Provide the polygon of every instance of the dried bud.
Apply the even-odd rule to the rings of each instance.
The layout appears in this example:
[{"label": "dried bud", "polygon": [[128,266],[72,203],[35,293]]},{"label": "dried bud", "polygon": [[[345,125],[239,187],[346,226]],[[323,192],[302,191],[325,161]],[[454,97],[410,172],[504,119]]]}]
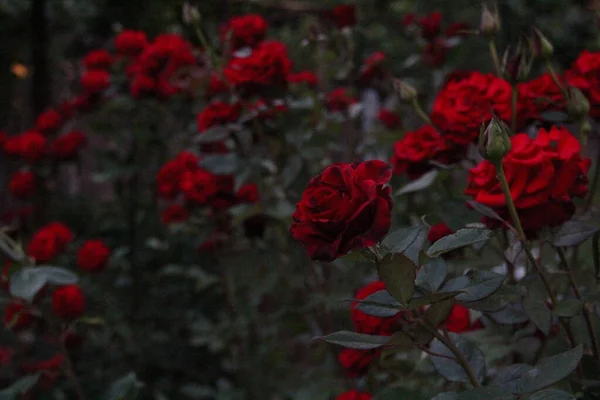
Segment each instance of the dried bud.
[{"label": "dried bud", "polygon": [[574,87],[568,87],[568,94],[567,109],[568,113],[572,118],[576,120],[580,120],[589,114],[590,106],[588,99],[585,96],[580,90]]},{"label": "dried bud", "polygon": [[530,41],[531,46],[533,54],[537,57],[540,57],[544,59],[549,59],[553,56],[554,48],[551,42],[543,35],[541,31],[534,27],[533,30],[533,35]]},{"label": "dried bud", "polygon": [[415,88],[411,85],[399,79],[395,78],[393,80],[393,87],[395,91],[398,95],[401,101],[408,103],[412,103],[417,97],[417,92]]},{"label": "dried bud", "polygon": [[189,3],[185,2],[183,5],[182,12],[182,18],[185,24],[191,25],[192,24],[196,24],[200,22],[201,20],[201,15],[199,11],[196,7],[189,4]]},{"label": "dried bud", "polygon": [[532,62],[532,58],[521,40],[513,51],[508,50],[504,53],[503,60],[502,71],[505,79],[512,84],[526,80],[531,68]]},{"label": "dried bud", "polygon": [[484,3],[481,15],[480,30],[480,34],[487,38],[491,38],[495,36],[500,30],[501,26],[500,18],[497,6],[493,6],[492,9],[485,4]]},{"label": "dried bud", "polygon": [[494,117],[485,129],[482,125],[478,145],[478,150],[482,157],[494,163],[502,162],[503,157],[511,150],[511,143],[509,137],[510,130],[506,124]]}]

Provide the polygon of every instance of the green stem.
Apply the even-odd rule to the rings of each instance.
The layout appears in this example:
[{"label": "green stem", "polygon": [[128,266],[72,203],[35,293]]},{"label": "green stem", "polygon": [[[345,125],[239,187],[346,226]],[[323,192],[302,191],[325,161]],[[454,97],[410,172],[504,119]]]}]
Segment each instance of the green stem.
[{"label": "green stem", "polygon": [[497,76],[501,76],[502,73],[500,60],[498,54],[497,48],[495,42],[491,39],[488,43],[491,56],[496,72]]},{"label": "green stem", "polygon": [[427,124],[432,125],[432,122],[429,116],[425,113],[420,104],[418,100],[415,98],[411,103],[411,105],[419,117]]},{"label": "green stem", "polygon": [[556,250],[559,256],[562,265],[566,272],[572,289],[576,297],[582,304],[582,310],[584,318],[586,323],[592,346],[594,357],[597,361],[600,361],[600,352],[593,322],[591,315],[589,311],[585,306],[583,297],[575,281],[572,269],[571,269],[567,260],[564,252],[562,248],[556,246]]},{"label": "green stem", "polygon": [[517,118],[518,92],[518,89],[516,84],[512,84],[511,101],[511,126],[513,136],[516,132]]},{"label": "green stem", "polygon": [[564,97],[567,102],[568,100],[568,93],[566,88],[562,85],[550,60],[546,60],[546,67],[550,75],[555,83],[559,88],[563,94]]},{"label": "green stem", "polygon": [[[558,302],[556,297],[547,278],[544,273],[540,264],[533,255],[518,215],[503,168],[501,161],[494,163],[497,173],[498,179],[506,200],[508,210],[520,241],[522,242],[522,246],[529,260],[535,268],[551,300],[551,304],[554,309]],[[559,318],[572,347],[576,345],[572,329],[568,321],[563,318]]]}]

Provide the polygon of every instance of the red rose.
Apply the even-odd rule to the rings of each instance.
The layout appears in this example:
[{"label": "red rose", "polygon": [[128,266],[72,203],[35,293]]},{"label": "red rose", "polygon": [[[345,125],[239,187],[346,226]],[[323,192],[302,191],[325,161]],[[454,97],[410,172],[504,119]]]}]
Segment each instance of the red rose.
[{"label": "red rose", "polygon": [[239,118],[241,113],[241,105],[238,103],[234,104],[230,104],[218,101],[209,104],[197,115],[197,127],[199,132],[203,132],[212,126],[236,122]]},{"label": "red rose", "polygon": [[110,76],[108,72],[101,70],[91,70],[84,73],[81,77],[81,85],[84,91],[88,94],[96,94],[101,92],[106,89],[110,86]]},{"label": "red rose", "polygon": [[591,52],[587,50],[583,50],[571,67],[565,74],[566,79],[569,84],[579,89],[587,98],[590,104],[590,115],[593,117],[600,117],[600,52]]},{"label": "red rose", "polygon": [[39,389],[46,391],[52,389],[55,383],[62,371],[62,367],[64,360],[64,356],[61,354],[57,354],[50,359],[39,361],[23,363],[21,367],[23,374],[31,374],[42,373],[36,384]]},{"label": "red rose", "polygon": [[441,24],[442,16],[440,12],[435,11],[430,14],[419,19],[419,25],[421,29],[421,33],[422,37],[429,41],[435,39],[439,34],[441,30]]},{"label": "red rose", "polygon": [[337,29],[342,29],[346,27],[350,27],[356,25],[357,21],[356,12],[356,7],[353,5],[339,5],[330,10],[328,14],[329,18],[333,22]]},{"label": "red rose", "polygon": [[257,203],[259,200],[258,186],[255,184],[245,184],[241,186],[236,194],[237,202],[240,203],[251,203],[249,204]]},{"label": "red rose", "polygon": [[[398,326],[397,321],[401,317],[401,313],[396,314],[395,316],[383,318],[369,315],[356,308],[359,303],[353,301],[351,311],[351,318],[357,332],[366,334],[379,335],[392,335]],[[355,298],[358,300],[363,300],[372,294],[385,289],[385,284],[380,281],[375,281],[357,291]]]},{"label": "red rose", "polygon": [[44,263],[49,261],[65,251],[67,246],[73,239],[73,234],[67,226],[59,222],[53,222],[39,229],[33,236],[29,242],[27,248],[28,255],[34,258],[37,263]]},{"label": "red rose", "polygon": [[440,67],[445,62],[447,45],[445,39],[441,38],[437,38],[432,41],[426,44],[422,57],[424,64],[428,66],[433,68]]},{"label": "red rose", "polygon": [[33,322],[34,318],[27,306],[17,301],[14,301],[6,305],[4,312],[4,321],[6,329],[11,328],[17,330],[24,329],[30,326]]},{"label": "red rose", "polygon": [[34,174],[30,171],[16,171],[11,177],[9,183],[9,191],[13,196],[17,198],[24,199],[30,197],[35,191],[35,179]]},{"label": "red rose", "polygon": [[388,129],[396,129],[400,128],[402,123],[399,115],[389,110],[385,109],[381,109],[378,114],[378,120]]},{"label": "red rose", "polygon": [[81,269],[88,272],[97,272],[103,270],[107,265],[110,254],[110,250],[102,240],[87,240],[78,251],[77,256],[77,266]]},{"label": "red rose", "polygon": [[356,390],[351,390],[341,394],[336,397],[336,400],[370,400],[372,399],[372,395],[370,393],[366,392],[360,392]]},{"label": "red rose", "polygon": [[327,94],[325,105],[328,110],[334,112],[345,112],[349,106],[359,101],[355,97],[348,93],[348,89],[340,87],[335,89]]},{"label": "red rose", "polygon": [[141,31],[129,30],[125,30],[115,37],[115,46],[116,52],[122,55],[131,56],[135,56],[142,52],[144,48],[148,45],[147,37],[145,33]]},{"label": "red rose", "polygon": [[260,43],[265,38],[268,27],[268,24],[262,16],[255,14],[247,14],[249,15],[240,16],[230,19],[221,31],[221,42],[228,42],[232,51],[246,46],[254,47]]},{"label": "red rose", "polygon": [[447,140],[460,146],[465,146],[477,140],[481,125],[490,121],[493,114],[506,121],[510,121],[511,113],[511,87],[509,83],[491,74],[484,74],[477,72],[473,72],[467,75],[463,73],[462,78],[458,77],[446,83],[439,93],[434,103],[431,117],[435,124],[442,129],[444,135]]},{"label": "red rose", "polygon": [[287,78],[288,82],[292,84],[305,84],[310,87],[313,88],[317,86],[318,78],[313,72],[309,71],[302,71],[294,73],[290,73]]},{"label": "red rose", "polygon": [[186,171],[183,175],[180,182],[180,188],[186,200],[198,206],[207,205],[209,202],[218,191],[218,185],[217,176],[206,170],[199,168],[194,171]]},{"label": "red rose", "polygon": [[173,159],[163,165],[157,174],[157,190],[160,197],[167,199],[173,199],[179,194],[181,181],[185,172],[198,170],[198,167],[199,158],[194,154],[189,152],[182,152]]},{"label": "red rose", "polygon": [[386,59],[385,53],[379,51],[374,53],[366,59],[360,69],[359,82],[364,85],[369,84],[372,80],[377,78],[381,79],[384,75],[384,70],[383,65]]},{"label": "red rose", "polygon": [[39,115],[35,123],[35,129],[40,132],[44,134],[50,134],[55,132],[61,127],[63,120],[62,115],[57,111],[53,109],[48,109]]},{"label": "red rose", "polygon": [[[519,107],[524,119],[528,120],[539,119],[543,112],[552,111],[561,111],[566,112],[566,101],[563,93],[549,73],[547,73],[527,82],[518,83],[518,94]],[[564,81],[561,76],[557,79]]]},{"label": "red rose", "polygon": [[54,313],[59,317],[66,320],[71,320],[80,317],[85,312],[85,299],[82,291],[79,286],[72,284],[74,285],[68,285],[62,286],[56,289],[55,290],[52,297],[52,308]]},{"label": "red rose", "polygon": [[90,110],[91,107],[93,103],[92,101],[92,97],[88,94],[84,94],[76,97],[72,100],[72,106],[74,110],[80,112],[84,112]]},{"label": "red rose", "polygon": [[184,206],[177,204],[172,204],[167,207],[162,213],[161,218],[162,223],[166,225],[185,222],[189,217],[189,212]]},{"label": "red rose", "polygon": [[40,133],[36,131],[27,131],[15,136],[9,137],[6,140],[4,144],[4,149],[8,155],[22,157],[26,162],[33,163],[38,161],[43,158],[46,153],[46,144],[47,146],[46,138]]},{"label": "red rose", "polygon": [[450,145],[436,130],[432,125],[426,125],[413,132],[407,132],[403,138],[395,143],[394,148],[394,153],[390,161],[394,168],[394,174],[406,174],[411,180],[419,178],[421,176],[435,167],[428,161],[434,160],[443,164],[450,164],[456,161],[460,158],[460,152],[452,149]]},{"label": "red rose", "polygon": [[312,179],[303,193],[293,217],[291,232],[294,238],[302,243],[313,260],[331,261],[353,250],[371,246],[378,242],[389,230],[391,222],[391,209],[393,205],[390,194],[391,188],[386,185],[391,177],[391,166],[381,161],[368,161],[357,164],[334,164]]},{"label": "red rose", "polygon": [[292,63],[288,57],[286,46],[280,42],[274,41],[264,41],[254,48],[249,56],[245,57],[234,57],[224,69],[224,74],[227,80],[237,89],[247,94],[256,92],[267,88],[278,87],[286,87],[287,79]]},{"label": "red rose", "polygon": [[354,378],[362,376],[366,374],[371,363],[378,355],[380,351],[374,350],[361,350],[346,348],[339,353],[338,360],[346,372],[349,377]]},{"label": "red rose", "polygon": [[83,132],[76,131],[67,133],[56,138],[52,144],[50,150],[51,155],[57,159],[66,160],[74,158],[81,149],[86,143],[86,138]]},{"label": "red rose", "polygon": [[429,231],[428,234],[427,238],[430,243],[433,243],[437,241],[446,236],[450,235],[454,233],[445,223],[439,223],[432,226]]},{"label": "red rose", "polygon": [[480,321],[471,322],[469,309],[461,305],[457,304],[453,306],[453,307],[444,324],[448,331],[460,334],[461,333],[476,330],[482,329],[482,325]]},{"label": "red rose", "polygon": [[130,90],[131,94],[134,98],[138,98],[147,95],[151,95],[156,93],[157,84],[155,79],[147,75],[143,74],[137,74],[132,82]]},{"label": "red rose", "polygon": [[[579,142],[566,128],[553,127],[548,131],[540,129],[535,140],[524,134],[517,134],[511,138],[512,148],[503,160],[503,167],[519,217],[525,231],[533,235],[543,227],[559,225],[571,218],[575,210],[573,198],[586,196],[588,180],[586,175],[590,165],[590,159],[582,159],[580,153],[581,147]],[[472,196],[474,200],[493,209],[504,219],[510,220],[504,197],[497,178],[495,167],[486,159],[471,170],[465,194]],[[486,223],[491,227],[498,225],[496,221],[486,219]]]},{"label": "red rose", "polygon": [[184,67],[191,66],[196,64],[196,60],[191,43],[186,40],[179,35],[175,34],[161,34],[148,46],[144,50],[140,55],[136,62],[136,73],[140,73],[165,80],[169,80],[176,73]]},{"label": "red rose", "polygon": [[99,50],[94,50],[87,53],[83,60],[84,67],[88,70],[103,70],[105,71],[110,69],[114,62],[113,56],[106,50],[101,49]]}]

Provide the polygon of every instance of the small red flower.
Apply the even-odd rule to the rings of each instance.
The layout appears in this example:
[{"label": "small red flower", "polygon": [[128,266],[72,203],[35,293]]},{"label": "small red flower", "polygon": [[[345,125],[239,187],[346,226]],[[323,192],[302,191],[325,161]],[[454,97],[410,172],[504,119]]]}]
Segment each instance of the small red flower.
[{"label": "small red flower", "polygon": [[185,222],[189,217],[189,212],[184,206],[177,204],[172,204],[167,207],[162,213],[161,218],[162,223],[166,225]]},{"label": "small red flower", "polygon": [[429,41],[433,40],[435,38],[440,34],[441,28],[441,24],[442,16],[440,12],[435,11],[430,14],[420,18],[419,21],[419,25],[421,28],[421,33],[422,37]]},{"label": "small red flower", "polygon": [[24,170],[15,172],[11,177],[9,183],[9,190],[12,195],[17,198],[21,199],[25,199],[31,196],[35,191],[35,175],[30,171]]},{"label": "small red flower", "polygon": [[11,328],[15,330],[19,330],[28,328],[33,322],[34,318],[27,306],[17,301],[13,301],[7,305],[4,311],[4,323],[6,328]]},{"label": "small red flower", "polygon": [[67,133],[56,138],[51,145],[50,154],[57,159],[64,160],[73,159],[86,143],[86,138],[83,132],[76,131]]},{"label": "small red flower", "polygon": [[338,354],[338,360],[346,372],[349,377],[354,378],[362,376],[366,374],[371,363],[378,355],[380,351],[374,350],[360,350],[347,348]]},{"label": "small red flower", "polygon": [[336,399],[337,400],[372,400],[372,394],[367,392],[360,392],[356,390],[350,390],[339,395]]},{"label": "small red flower", "polygon": [[40,133],[36,131],[27,131],[18,135],[7,138],[4,144],[4,149],[8,155],[22,157],[26,162],[33,163],[37,162],[45,156],[47,143],[46,138]]},{"label": "small red flower", "polygon": [[67,285],[55,289],[52,298],[52,308],[54,313],[59,317],[66,320],[71,320],[80,317],[85,312],[85,299],[82,291],[78,285]]},{"label": "small red flower", "polygon": [[445,223],[439,223],[432,226],[429,231],[428,234],[427,238],[430,243],[433,243],[437,241],[446,236],[450,235],[454,233]]},{"label": "small red flower", "polygon": [[180,187],[184,174],[197,170],[199,159],[196,155],[190,152],[182,152],[173,159],[163,165],[157,174],[157,190],[160,197],[167,199],[174,199],[180,192]]},{"label": "small red flower", "polygon": [[94,50],[87,53],[83,60],[84,67],[88,70],[102,70],[106,71],[110,69],[114,62],[114,58],[108,51],[103,49]]},{"label": "small red flower", "polygon": [[469,33],[465,32],[471,29],[471,28],[469,24],[465,22],[457,22],[450,24],[445,30],[445,36],[449,38],[466,36]]},{"label": "small red flower", "polygon": [[212,126],[236,122],[240,116],[242,107],[239,103],[231,104],[218,101],[209,104],[197,115],[197,127],[199,132],[203,132]]},{"label": "small red flower", "polygon": [[436,38],[430,42],[425,46],[424,51],[422,57],[424,64],[430,67],[436,68],[441,66],[445,62],[446,56],[447,47],[445,39],[441,38]]},{"label": "small red flower", "polygon": [[134,98],[139,98],[148,95],[152,95],[156,93],[157,83],[155,79],[145,74],[137,74],[133,80],[131,84],[130,90],[131,94]]},{"label": "small red flower", "polygon": [[302,71],[294,73],[290,73],[287,78],[289,83],[294,84],[305,84],[309,87],[313,88],[317,86],[318,78],[313,72],[309,71]]},{"label": "small red flower", "polygon": [[180,181],[180,188],[186,200],[196,205],[200,206],[209,204],[212,197],[216,195],[218,190],[218,185],[217,177],[208,171],[198,168],[197,170],[184,173]]},{"label": "small red flower", "polygon": [[81,80],[81,85],[84,91],[88,94],[97,94],[108,88],[110,85],[110,76],[108,72],[101,70],[89,70],[82,75]]},{"label": "small red flower", "polygon": [[378,120],[388,129],[395,129],[400,128],[402,123],[401,119],[399,115],[389,110],[385,109],[381,109],[378,114]]},{"label": "small red flower", "polygon": [[117,53],[122,55],[131,56],[136,56],[142,52],[144,48],[148,45],[147,37],[145,33],[141,31],[129,30],[125,30],[115,37],[115,48]]},{"label": "small red flower", "polygon": [[384,74],[384,69],[383,65],[386,59],[385,53],[379,51],[374,53],[366,59],[361,67],[359,79],[359,82],[364,85],[370,83],[373,79],[382,78]]},{"label": "small red flower", "polygon": [[452,309],[446,320],[444,324],[449,332],[460,333],[472,331],[482,329],[483,327],[480,321],[472,322],[470,317],[470,313],[469,309],[457,303]]},{"label": "small red flower", "polygon": [[222,42],[229,42],[231,50],[235,50],[245,46],[255,47],[257,45],[265,38],[268,27],[268,24],[262,16],[255,14],[247,14],[249,15],[240,16],[230,19],[221,31],[221,38]]},{"label": "small red flower", "polygon": [[242,203],[248,203],[253,204],[258,202],[259,200],[258,186],[255,184],[243,184],[240,188],[236,194],[237,202]]},{"label": "small red flower", "polygon": [[341,29],[354,26],[357,22],[356,11],[356,7],[353,5],[339,5],[330,10],[328,14],[330,20],[333,22],[337,29]]},{"label": "small red flower", "polygon": [[44,134],[50,134],[56,132],[61,126],[63,122],[63,116],[57,111],[53,109],[48,109],[39,115],[36,121],[35,125],[35,129]]},{"label": "small red flower", "polygon": [[229,90],[228,84],[217,74],[214,73],[210,75],[208,84],[206,90],[206,98],[210,99],[220,94],[226,94]]},{"label": "small red flower", "polygon": [[[391,335],[397,329],[397,320],[401,317],[401,313],[396,314],[395,316],[383,318],[369,315],[356,308],[359,303],[353,301],[351,311],[351,318],[357,332],[366,334],[381,335]],[[358,290],[355,296],[356,300],[363,300],[374,293],[385,290],[385,284],[380,281],[375,281]]]},{"label": "small red flower", "polygon": [[327,94],[327,98],[325,103],[326,107],[329,111],[336,112],[345,112],[349,106],[358,102],[357,98],[351,95],[346,88],[341,87],[335,89]]},{"label": "small red flower", "polygon": [[87,240],[78,251],[77,256],[77,266],[81,269],[88,272],[97,272],[103,270],[107,265],[110,254],[110,250],[102,240]]},{"label": "small red flower", "polygon": [[34,258],[37,263],[44,263],[50,261],[61,253],[65,251],[67,246],[73,239],[73,234],[67,226],[59,222],[53,222],[39,229],[33,236],[29,242],[27,248],[28,255]]}]

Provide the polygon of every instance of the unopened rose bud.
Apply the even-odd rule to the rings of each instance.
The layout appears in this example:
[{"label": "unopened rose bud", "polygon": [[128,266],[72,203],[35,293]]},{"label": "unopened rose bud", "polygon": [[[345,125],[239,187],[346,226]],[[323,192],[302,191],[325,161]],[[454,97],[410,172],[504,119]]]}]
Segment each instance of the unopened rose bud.
[{"label": "unopened rose bud", "polygon": [[530,72],[532,57],[528,53],[525,46],[524,47],[521,41],[519,43],[514,51],[507,50],[504,55],[503,60],[502,71],[505,79],[513,84],[526,80]]},{"label": "unopened rose bud", "polygon": [[395,78],[393,80],[393,86],[395,91],[398,95],[402,102],[411,103],[417,98],[417,92],[415,88],[411,85],[399,79]]},{"label": "unopened rose bud", "polygon": [[591,133],[592,133],[593,129],[591,122],[587,119],[584,119],[581,123],[579,128],[580,134],[586,137]]},{"label": "unopened rose bud", "polygon": [[490,122],[487,127],[481,129],[478,146],[478,150],[482,157],[494,163],[500,162],[503,158],[511,149],[511,144],[509,136],[510,129],[501,121],[494,117]]},{"label": "unopened rose bud", "polygon": [[485,4],[484,3],[481,15],[480,30],[480,34],[485,37],[489,38],[493,37],[500,31],[501,25],[499,14],[496,6],[492,7],[492,9]]},{"label": "unopened rose bud", "polygon": [[537,57],[540,57],[544,59],[548,59],[552,58],[554,52],[554,48],[552,44],[537,28],[533,28],[533,37],[531,41],[532,49],[533,54]]},{"label": "unopened rose bud", "polygon": [[574,87],[568,87],[568,94],[567,109],[568,113],[573,119],[580,120],[588,115],[590,109],[590,105],[588,100],[582,92],[578,89]]},{"label": "unopened rose bud", "polygon": [[189,25],[199,23],[201,20],[201,15],[198,9],[194,6],[193,6],[186,2],[186,3],[183,4],[182,13],[182,18],[184,22],[184,23]]}]

